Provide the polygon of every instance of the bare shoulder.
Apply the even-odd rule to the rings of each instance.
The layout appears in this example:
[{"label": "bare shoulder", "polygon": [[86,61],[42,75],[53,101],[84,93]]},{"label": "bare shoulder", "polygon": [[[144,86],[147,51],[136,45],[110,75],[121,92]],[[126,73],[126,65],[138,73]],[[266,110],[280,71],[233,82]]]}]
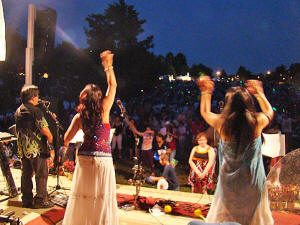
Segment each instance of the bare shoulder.
[{"label": "bare shoulder", "polygon": [[210,152],[214,152],[215,154],[215,149],[212,147],[211,147],[207,150]]},{"label": "bare shoulder", "polygon": [[261,112],[260,112],[256,114],[257,122],[258,126],[262,126],[262,128],[265,128],[271,121],[271,116],[268,115],[268,114]]},{"label": "bare shoulder", "polygon": [[79,121],[80,119],[80,113],[77,113],[73,118],[72,120],[75,121]]},{"label": "bare shoulder", "polygon": [[80,128],[82,127],[81,123],[82,125],[81,120],[80,113],[77,113],[73,118],[72,122],[73,120],[75,124],[76,123]]},{"label": "bare shoulder", "polygon": [[254,134],[255,138],[256,138],[261,135],[263,129],[269,125],[270,121],[270,119],[268,115],[262,112],[258,112],[260,113],[256,113],[256,117],[257,123],[255,131],[255,136]]}]

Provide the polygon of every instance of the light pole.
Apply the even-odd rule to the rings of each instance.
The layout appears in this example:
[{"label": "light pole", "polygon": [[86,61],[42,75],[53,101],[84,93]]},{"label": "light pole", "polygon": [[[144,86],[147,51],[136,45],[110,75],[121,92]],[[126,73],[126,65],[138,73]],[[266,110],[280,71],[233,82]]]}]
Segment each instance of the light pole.
[{"label": "light pole", "polygon": [[28,9],[28,22],[27,41],[26,55],[25,62],[25,84],[29,85],[32,84],[32,67],[34,56],[34,27],[36,16],[36,8],[34,4],[29,4]]},{"label": "light pole", "polygon": [[6,48],[5,31],[5,25],[3,9],[2,5],[2,1],[0,0],[0,61],[5,61],[6,55]]}]

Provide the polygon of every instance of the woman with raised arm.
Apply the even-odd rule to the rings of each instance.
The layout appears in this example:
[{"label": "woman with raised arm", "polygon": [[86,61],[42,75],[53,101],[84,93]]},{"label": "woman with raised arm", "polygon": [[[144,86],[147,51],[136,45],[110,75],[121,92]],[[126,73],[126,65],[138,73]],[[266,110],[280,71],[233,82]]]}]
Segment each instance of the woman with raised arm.
[{"label": "woman with raised arm", "polygon": [[64,146],[67,147],[70,141],[79,129],[82,129],[84,133],[84,141],[78,152],[78,160],[73,177],[71,192],[69,198],[63,223],[65,225],[115,225],[119,223],[118,218],[118,213],[116,195],[116,185],[115,174],[111,152],[109,139],[110,133],[109,117],[110,111],[114,101],[117,85],[113,67],[113,54],[109,51],[105,51],[100,55],[106,76],[108,85],[106,96],[102,97],[102,93],[99,87],[94,84],[88,84],[81,92],[79,97],[80,103],[77,108],[78,112],[74,117],[64,137]]},{"label": "woman with raised arm", "polygon": [[[273,118],[273,110],[264,93],[262,83],[256,80],[249,80],[246,84],[247,88],[241,87],[233,87],[228,90],[225,97],[225,107],[221,114],[216,114],[211,111],[211,98],[215,83],[206,76],[198,79],[197,83],[201,91],[201,103],[200,108],[201,114],[207,123],[218,131],[220,135],[219,154],[220,169],[218,182],[214,197],[206,222],[237,222],[243,225],[270,225],[274,223],[272,217],[268,202],[266,185],[264,185],[266,178],[263,165],[261,149],[262,141],[261,137],[262,129],[266,127]],[[258,102],[262,112],[256,112],[251,94],[255,97]]]},{"label": "woman with raised arm", "polygon": [[143,139],[141,150],[142,164],[144,166],[148,165],[149,166],[151,171],[151,175],[154,176],[155,174],[155,168],[153,160],[154,155],[153,154],[153,148],[152,144],[154,136],[154,131],[148,126],[147,126],[145,131],[143,132],[138,131],[133,125],[132,128],[131,128],[133,132],[134,133],[142,137]]}]

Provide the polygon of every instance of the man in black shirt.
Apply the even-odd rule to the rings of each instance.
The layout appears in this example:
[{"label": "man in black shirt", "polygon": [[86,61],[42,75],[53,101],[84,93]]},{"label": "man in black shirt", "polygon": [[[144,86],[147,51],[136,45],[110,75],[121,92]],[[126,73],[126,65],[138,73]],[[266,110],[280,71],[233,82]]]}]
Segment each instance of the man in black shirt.
[{"label": "man in black shirt", "polygon": [[167,154],[162,154],[160,157],[160,162],[163,167],[164,165],[164,169],[161,177],[157,177],[151,176],[148,178],[150,182],[158,182],[157,184],[157,188],[160,189],[176,190],[177,192],[179,189],[179,185],[176,174],[175,169],[169,162],[169,158]]},{"label": "man in black shirt", "polygon": [[[49,199],[47,189],[48,170],[47,159],[51,154],[50,160],[53,160],[54,156],[54,151],[49,151],[47,147],[47,141],[52,146],[53,138],[48,126],[48,124],[41,110],[37,107],[39,98],[39,92],[38,87],[31,85],[24,85],[21,91],[21,96],[22,105],[17,110],[15,114],[17,137],[18,153],[22,160],[21,193],[22,191],[22,206],[28,208],[48,208],[53,206],[53,203]],[[33,199],[32,187],[33,189],[32,177],[35,172],[36,188],[36,195]]]}]

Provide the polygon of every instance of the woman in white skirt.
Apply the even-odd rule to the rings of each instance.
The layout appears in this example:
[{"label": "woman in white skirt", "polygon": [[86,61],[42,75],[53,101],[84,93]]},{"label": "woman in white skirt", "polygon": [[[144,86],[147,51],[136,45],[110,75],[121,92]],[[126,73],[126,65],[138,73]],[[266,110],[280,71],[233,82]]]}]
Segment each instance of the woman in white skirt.
[{"label": "woman in white skirt", "polygon": [[63,221],[63,225],[116,225],[119,223],[118,218],[116,194],[116,182],[109,140],[110,131],[109,118],[110,110],[114,101],[117,85],[112,65],[113,61],[113,54],[109,51],[105,51],[100,55],[107,79],[108,87],[106,96],[102,99],[102,93],[99,87],[94,84],[88,84],[81,92],[79,98],[80,104],[77,108],[78,112],[74,117],[71,124],[66,133],[64,139],[64,146],[68,147],[70,141],[79,129],[82,129],[84,133],[84,141],[78,152],[78,160],[73,177],[71,192]]}]

